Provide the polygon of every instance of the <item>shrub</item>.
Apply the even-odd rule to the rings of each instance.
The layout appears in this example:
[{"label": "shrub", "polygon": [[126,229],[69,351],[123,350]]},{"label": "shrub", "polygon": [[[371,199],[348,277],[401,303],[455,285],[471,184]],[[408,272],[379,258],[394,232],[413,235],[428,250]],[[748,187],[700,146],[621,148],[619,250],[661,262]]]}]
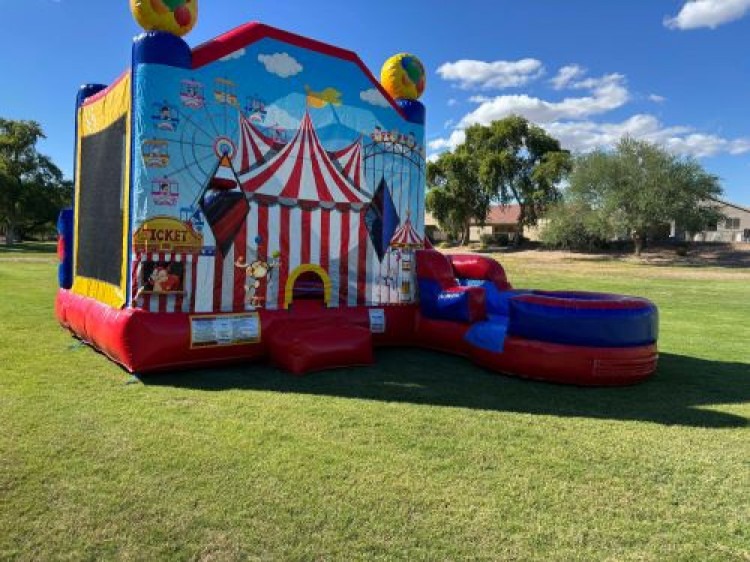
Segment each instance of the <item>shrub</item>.
[{"label": "shrub", "polygon": [[681,241],[675,244],[675,252],[677,256],[682,257],[686,257],[689,253],[690,247],[690,243],[686,241]]},{"label": "shrub", "polygon": [[568,250],[591,251],[606,247],[608,239],[608,225],[601,220],[599,216],[588,207],[578,204],[559,204],[549,210],[548,217],[549,221],[541,234],[541,240],[545,247]]},{"label": "shrub", "polygon": [[486,248],[492,245],[494,245],[494,235],[490,233],[482,233],[480,236],[480,244],[482,248]]},{"label": "shrub", "polygon": [[510,237],[508,233],[499,233],[494,235],[495,243],[496,245],[501,246],[508,246],[510,243]]},{"label": "shrub", "polygon": [[498,247],[496,246],[504,247],[510,245],[510,237],[508,233],[484,233],[480,235],[480,244],[482,248],[486,248],[492,246]]}]

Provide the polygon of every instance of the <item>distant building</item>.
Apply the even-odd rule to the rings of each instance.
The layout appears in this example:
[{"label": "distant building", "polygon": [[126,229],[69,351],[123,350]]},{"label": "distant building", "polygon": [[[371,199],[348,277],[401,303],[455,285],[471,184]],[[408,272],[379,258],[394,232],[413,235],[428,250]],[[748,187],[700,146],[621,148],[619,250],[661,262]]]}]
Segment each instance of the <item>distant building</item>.
[{"label": "distant building", "polygon": [[[488,214],[484,226],[474,222],[470,228],[470,242],[480,242],[483,234],[498,236],[507,234],[509,241],[513,241],[516,235],[518,222],[520,218],[520,205],[503,206],[499,205],[493,205]],[[436,219],[429,212],[426,214],[425,233],[435,242],[447,240],[447,233],[442,231]],[[535,241],[539,239],[540,227],[525,227],[522,235],[527,239]]]},{"label": "distant building", "polygon": [[[715,200],[711,203],[724,217],[704,231],[691,235],[691,240],[697,242],[750,243],[750,208],[723,200]],[[470,242],[480,242],[482,234],[497,235],[507,234],[510,242],[514,241],[517,226],[520,216],[520,207],[516,205],[503,206],[499,205],[493,205],[488,213],[484,227],[474,222],[470,229]],[[441,230],[439,224],[429,211],[426,215],[425,232],[431,240],[437,242],[447,240],[447,234]],[[524,227],[523,235],[527,240],[539,241],[541,232],[547,223],[547,219],[541,219],[536,227]],[[672,224],[670,233],[670,225],[664,225],[664,232],[660,234],[661,238],[669,237],[683,240],[687,238],[688,234]],[[628,235],[623,235],[620,239],[628,239]]]},{"label": "distant building", "polygon": [[[712,225],[705,231],[693,234],[690,239],[696,242],[713,242],[736,243],[741,242],[750,243],[750,208],[726,201],[716,200],[711,203],[724,217]],[[672,236],[679,239],[684,239],[689,235],[672,225]]]}]

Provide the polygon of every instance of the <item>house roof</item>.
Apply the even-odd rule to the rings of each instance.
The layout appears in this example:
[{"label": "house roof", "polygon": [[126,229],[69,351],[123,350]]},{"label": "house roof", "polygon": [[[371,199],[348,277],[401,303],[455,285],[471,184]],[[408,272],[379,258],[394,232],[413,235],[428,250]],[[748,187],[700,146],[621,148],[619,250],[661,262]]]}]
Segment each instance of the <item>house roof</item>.
[{"label": "house roof", "polygon": [[[493,205],[488,214],[485,222],[485,226],[502,225],[517,225],[520,218],[520,206],[516,205],[503,206],[499,205]],[[430,212],[426,212],[425,226],[438,226],[438,222]],[[472,224],[476,225],[478,223],[474,222]]]},{"label": "house roof", "polygon": [[503,206],[499,205],[493,205],[488,214],[485,223],[487,225],[516,225],[520,218],[520,205],[514,205]]},{"label": "house roof", "polygon": [[714,201],[720,204],[740,210],[746,212],[750,213],[750,208],[722,199],[718,198],[710,198]]}]

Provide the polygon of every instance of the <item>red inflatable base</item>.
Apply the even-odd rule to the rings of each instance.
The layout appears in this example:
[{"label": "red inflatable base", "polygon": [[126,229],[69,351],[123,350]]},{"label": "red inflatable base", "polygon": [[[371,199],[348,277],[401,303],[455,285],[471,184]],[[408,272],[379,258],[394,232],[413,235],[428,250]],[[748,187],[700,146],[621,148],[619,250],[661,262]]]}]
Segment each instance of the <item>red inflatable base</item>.
[{"label": "red inflatable base", "polygon": [[[414,345],[416,305],[384,307],[386,332],[370,334],[370,313],[367,307],[328,309],[317,303],[304,301],[293,305],[290,310],[259,311],[261,340],[257,343],[196,347],[192,338],[192,319],[223,317],[230,318],[237,315],[221,314],[151,313],[138,309],[117,310],[92,299],[76,295],[66,290],[59,290],[56,300],[56,315],[62,325],[83,341],[97,349],[132,373],[146,373],[212,366],[266,359],[297,371],[287,357],[293,348],[282,345],[285,338],[290,342],[301,339],[295,334],[302,326],[312,330],[337,326],[341,334],[349,331],[360,336],[327,340],[320,338],[314,350],[310,345],[297,346],[296,352],[310,355],[302,361],[312,370],[372,363],[372,346],[405,346]],[[366,330],[370,348],[365,351],[361,338],[362,330]],[[316,355],[326,354],[329,358],[343,352],[347,353],[346,357],[323,360]]]},{"label": "red inflatable base", "polygon": [[56,302],[56,314],[61,324],[82,340],[96,348],[131,372],[146,373],[221,365],[265,359],[296,374],[331,368],[373,363],[373,348],[380,346],[415,346],[461,355],[490,370],[520,377],[583,386],[613,386],[633,384],[650,377],[656,370],[658,355],[656,345],[622,348],[594,348],[555,344],[512,337],[506,338],[503,353],[495,353],[471,346],[464,338],[469,325],[421,318],[416,305],[383,307],[385,318],[385,333],[372,333],[369,308],[326,309],[315,303],[298,303],[288,311],[259,311],[261,341],[256,343],[194,347],[191,320],[223,315],[156,314],[134,309],[116,310],[90,299],[60,289]]},{"label": "red inflatable base", "polygon": [[506,338],[503,353],[495,353],[471,346],[464,338],[470,327],[457,323],[420,318],[417,324],[417,340],[422,347],[461,355],[490,370],[519,377],[550,382],[583,386],[625,386],[643,381],[655,373],[658,361],[657,345],[621,348],[604,348],[563,345],[514,337]]}]

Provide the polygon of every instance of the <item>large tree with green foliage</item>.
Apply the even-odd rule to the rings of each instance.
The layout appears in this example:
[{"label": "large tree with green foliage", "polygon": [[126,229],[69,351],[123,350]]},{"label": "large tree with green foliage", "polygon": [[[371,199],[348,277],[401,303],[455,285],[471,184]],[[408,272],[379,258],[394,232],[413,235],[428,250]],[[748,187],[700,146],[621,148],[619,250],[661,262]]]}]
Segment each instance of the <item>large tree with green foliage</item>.
[{"label": "large tree with green foliage", "polygon": [[477,165],[470,156],[462,152],[450,153],[442,153],[436,161],[429,164],[427,176],[430,187],[426,199],[426,206],[449,236],[463,244],[468,244],[471,222],[483,223],[486,219],[490,206],[490,196],[483,189],[479,181]]},{"label": "large tree with green foliage", "polygon": [[21,238],[25,232],[32,231],[53,222],[60,209],[70,202],[72,187],[70,182],[64,180],[62,172],[48,157],[39,153],[36,145],[40,139],[45,138],[41,126],[33,121],[17,121],[0,118],[0,224],[5,232],[7,244],[11,244]]},{"label": "large tree with green foliage", "polygon": [[674,222],[682,228],[694,232],[702,230],[721,216],[709,202],[722,194],[718,178],[708,173],[693,158],[681,158],[652,143],[624,137],[612,151],[598,151],[582,156],[577,160],[566,198],[571,204],[583,205],[603,218],[610,229],[609,235],[625,233],[633,239],[636,254],[640,255],[644,242],[650,234]]},{"label": "large tree with green foliage", "polygon": [[520,116],[511,116],[487,125],[474,125],[466,129],[466,141],[451,153],[444,154],[427,169],[430,188],[426,206],[436,217],[441,226],[453,234],[459,234],[468,242],[469,225],[473,221],[480,224],[485,221],[491,202],[495,201],[504,205],[519,204],[520,215],[516,240],[520,241],[524,226],[534,225],[552,203],[560,198],[559,184],[570,170],[571,158],[569,153],[561,149],[560,143],[544,130]]},{"label": "large tree with green foliage", "polygon": [[560,199],[559,183],[570,173],[572,159],[569,152],[562,149],[559,141],[551,136],[543,129],[530,123],[527,119],[519,116],[511,116],[487,125],[473,125],[466,130],[466,141],[458,150],[471,156],[477,164],[479,179],[484,191],[503,205],[516,204],[520,206],[520,213],[516,241],[520,242],[524,227],[536,225],[539,219],[544,216],[549,206]]}]

